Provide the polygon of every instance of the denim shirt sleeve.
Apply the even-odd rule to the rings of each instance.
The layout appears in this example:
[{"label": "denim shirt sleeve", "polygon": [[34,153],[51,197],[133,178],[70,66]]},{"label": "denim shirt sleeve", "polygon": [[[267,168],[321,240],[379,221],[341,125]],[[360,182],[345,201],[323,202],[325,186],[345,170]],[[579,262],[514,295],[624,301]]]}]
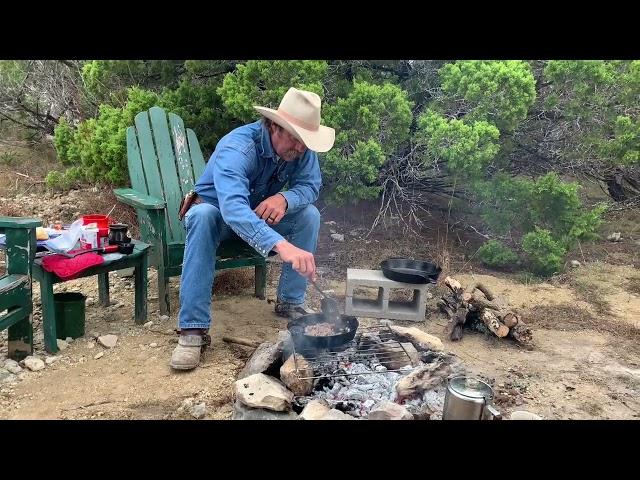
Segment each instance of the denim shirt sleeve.
[{"label": "denim shirt sleeve", "polygon": [[250,207],[249,196],[250,181],[249,180],[251,160],[250,155],[227,145],[218,153],[213,166],[213,177],[216,189],[220,209],[223,219],[235,233],[266,258],[275,245],[284,238],[269,226],[264,220],[260,219]]},{"label": "denim shirt sleeve", "polygon": [[308,154],[304,156],[300,161],[299,167],[293,172],[289,180],[289,189],[280,193],[285,196],[288,205],[287,209],[287,213],[293,212],[315,202],[317,200],[322,183],[318,157],[316,152],[308,150]]}]

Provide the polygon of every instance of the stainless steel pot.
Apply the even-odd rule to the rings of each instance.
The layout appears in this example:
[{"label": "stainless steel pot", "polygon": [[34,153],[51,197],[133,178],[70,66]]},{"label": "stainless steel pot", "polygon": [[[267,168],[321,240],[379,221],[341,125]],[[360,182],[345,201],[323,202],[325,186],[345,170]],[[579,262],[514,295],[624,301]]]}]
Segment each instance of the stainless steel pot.
[{"label": "stainless steel pot", "polygon": [[451,378],[448,383],[445,398],[443,413],[443,420],[498,420],[502,418],[500,414],[491,403],[493,396],[493,390],[488,384],[477,378],[462,375]]}]

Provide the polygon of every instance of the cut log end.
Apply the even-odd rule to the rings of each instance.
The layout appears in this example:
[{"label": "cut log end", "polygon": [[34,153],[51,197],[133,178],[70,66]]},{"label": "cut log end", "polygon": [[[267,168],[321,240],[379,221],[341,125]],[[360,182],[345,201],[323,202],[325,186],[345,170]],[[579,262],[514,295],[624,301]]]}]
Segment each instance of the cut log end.
[{"label": "cut log end", "polygon": [[514,327],[518,324],[519,320],[518,316],[516,315],[512,312],[508,312],[501,319],[504,324],[510,329]]},{"label": "cut log end", "polygon": [[451,277],[446,277],[444,281],[444,282],[452,291],[456,293],[460,293],[464,291],[461,284],[456,280]]},{"label": "cut log end", "polygon": [[507,336],[509,332],[509,328],[501,322],[495,314],[488,310],[484,310],[482,313],[481,318],[483,322],[487,327],[492,332],[498,337],[503,338]]}]

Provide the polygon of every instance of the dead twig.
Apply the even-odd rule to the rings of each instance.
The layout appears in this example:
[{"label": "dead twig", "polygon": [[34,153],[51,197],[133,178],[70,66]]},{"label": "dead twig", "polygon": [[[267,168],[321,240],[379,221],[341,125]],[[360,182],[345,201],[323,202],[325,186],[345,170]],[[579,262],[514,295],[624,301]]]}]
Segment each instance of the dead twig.
[{"label": "dead twig", "polygon": [[70,411],[87,408],[90,407],[95,406],[112,403],[117,403],[120,401],[114,400],[106,400],[102,401],[94,402],[88,404],[77,406],[79,407],[66,408],[62,408],[61,411]]}]

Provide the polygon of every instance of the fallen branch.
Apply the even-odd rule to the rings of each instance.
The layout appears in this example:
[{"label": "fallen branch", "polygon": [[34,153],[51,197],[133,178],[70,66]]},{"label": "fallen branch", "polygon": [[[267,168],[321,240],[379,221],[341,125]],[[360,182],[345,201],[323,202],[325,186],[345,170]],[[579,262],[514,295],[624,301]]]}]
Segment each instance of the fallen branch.
[{"label": "fallen branch", "polygon": [[88,404],[77,406],[79,407],[66,408],[62,408],[61,411],[69,411],[87,408],[90,407],[95,406],[112,403],[116,403],[119,401],[113,400],[106,400],[102,401],[94,402]]},{"label": "fallen branch", "polygon": [[251,340],[238,337],[223,336],[222,339],[224,342],[229,343],[237,344],[251,347],[256,348],[260,345],[261,342],[253,341]]}]

